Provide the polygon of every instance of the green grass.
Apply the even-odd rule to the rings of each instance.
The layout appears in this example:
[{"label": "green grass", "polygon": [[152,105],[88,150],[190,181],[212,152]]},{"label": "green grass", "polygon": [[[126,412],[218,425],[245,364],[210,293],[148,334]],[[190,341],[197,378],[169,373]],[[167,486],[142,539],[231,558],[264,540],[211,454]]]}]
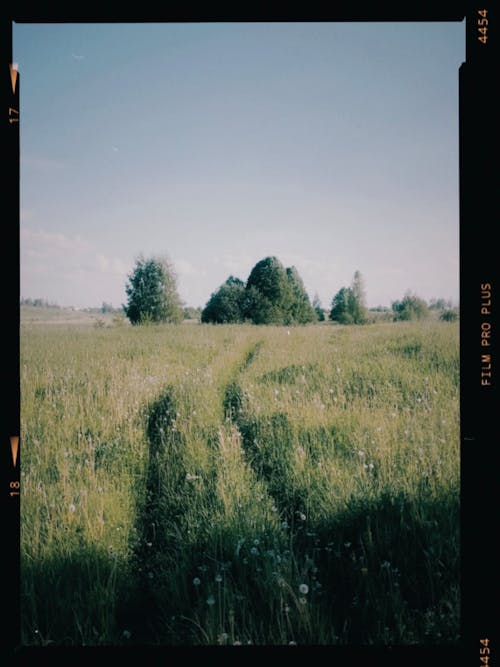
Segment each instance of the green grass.
[{"label": "green grass", "polygon": [[53,326],[32,321],[21,326],[22,472],[22,639],[24,644],[94,645],[143,643],[160,644],[411,644],[448,643],[457,640],[459,620],[459,397],[458,324],[432,321],[421,323],[379,323],[363,327],[311,326],[298,328],[196,325],[96,328],[86,325]]}]

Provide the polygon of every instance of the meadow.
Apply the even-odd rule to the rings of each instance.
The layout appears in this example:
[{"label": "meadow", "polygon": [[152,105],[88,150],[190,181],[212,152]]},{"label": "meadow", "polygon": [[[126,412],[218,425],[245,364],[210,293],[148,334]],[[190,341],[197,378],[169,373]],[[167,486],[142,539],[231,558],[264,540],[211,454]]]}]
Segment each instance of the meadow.
[{"label": "meadow", "polygon": [[459,629],[459,359],[458,324],[435,321],[344,326],[329,323],[299,327],[182,324],[132,327],[109,322],[95,328],[91,319],[55,324],[21,316],[21,569],[22,643],[26,645],[121,645],[139,643],[173,645],[258,645],[445,644],[457,641]]}]

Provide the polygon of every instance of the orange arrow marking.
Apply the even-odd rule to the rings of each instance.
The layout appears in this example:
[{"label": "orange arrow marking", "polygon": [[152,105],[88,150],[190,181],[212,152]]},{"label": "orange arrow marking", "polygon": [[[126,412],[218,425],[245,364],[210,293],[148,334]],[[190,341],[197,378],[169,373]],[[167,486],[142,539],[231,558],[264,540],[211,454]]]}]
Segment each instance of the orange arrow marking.
[{"label": "orange arrow marking", "polygon": [[19,444],[19,436],[11,436],[10,438],[11,448],[12,458],[14,467],[16,466]]},{"label": "orange arrow marking", "polygon": [[17,82],[18,70],[11,64],[9,66],[10,72],[12,91],[14,95],[15,92],[16,84]]}]

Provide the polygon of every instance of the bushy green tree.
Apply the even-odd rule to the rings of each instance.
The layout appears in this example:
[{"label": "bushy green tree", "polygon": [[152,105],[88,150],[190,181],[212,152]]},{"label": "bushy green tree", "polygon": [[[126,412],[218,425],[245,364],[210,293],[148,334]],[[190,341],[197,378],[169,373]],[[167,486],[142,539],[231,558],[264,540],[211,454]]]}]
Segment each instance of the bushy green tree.
[{"label": "bushy green tree", "polygon": [[392,308],[394,315],[394,321],[403,320],[401,321],[416,320],[426,318],[429,314],[429,310],[426,302],[419,297],[409,292],[407,292],[401,301],[396,301],[392,303]]},{"label": "bushy green tree", "polygon": [[368,322],[368,312],[365,303],[365,294],[364,281],[360,272],[356,270],[350,287],[342,287],[333,298],[330,313],[330,320],[345,324],[362,324]]},{"label": "bushy green tree", "polygon": [[304,324],[315,320],[316,318],[301,278],[295,267],[285,268],[278,258],[270,256],[258,262],[253,268],[248,279],[246,287],[247,295],[245,307],[245,317],[257,324]]},{"label": "bushy green tree", "polygon": [[329,314],[330,320],[338,322],[342,324],[351,324],[353,321],[350,311],[352,300],[351,288],[342,287],[335,295],[332,300],[330,315]]},{"label": "bushy green tree", "polygon": [[242,322],[244,318],[245,300],[245,287],[243,281],[237,278],[230,276],[211,296],[201,315],[201,321],[205,323],[235,323]]},{"label": "bushy green tree", "polygon": [[136,261],[135,267],[129,276],[126,286],[127,304],[123,306],[124,312],[132,324],[168,322],[180,322],[183,317],[180,298],[177,292],[176,277],[172,264],[166,257],[160,257],[144,258],[141,254]]},{"label": "bushy green tree", "polygon": [[288,310],[288,318],[285,314],[286,323],[293,323],[304,324],[316,321],[317,317],[316,312],[311,305],[310,301],[302,280],[296,268],[293,266],[286,269],[286,273],[289,289],[288,299],[289,303],[288,308],[284,307]]},{"label": "bushy green tree", "polygon": [[446,309],[448,310],[443,310],[440,315],[440,320],[450,322],[457,320],[459,316],[457,311],[452,309]]}]

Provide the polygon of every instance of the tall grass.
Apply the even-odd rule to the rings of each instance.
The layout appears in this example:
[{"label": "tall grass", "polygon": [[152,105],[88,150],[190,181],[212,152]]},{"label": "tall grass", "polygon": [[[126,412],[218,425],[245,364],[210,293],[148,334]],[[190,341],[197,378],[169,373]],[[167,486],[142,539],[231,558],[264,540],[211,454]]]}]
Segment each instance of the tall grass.
[{"label": "tall grass", "polygon": [[243,326],[167,326],[99,328],[28,324],[21,331],[22,431],[22,638],[24,644],[250,644],[442,643],[455,641],[458,633],[459,518],[458,326],[454,323],[383,323],[362,327],[318,326],[291,328]]}]

